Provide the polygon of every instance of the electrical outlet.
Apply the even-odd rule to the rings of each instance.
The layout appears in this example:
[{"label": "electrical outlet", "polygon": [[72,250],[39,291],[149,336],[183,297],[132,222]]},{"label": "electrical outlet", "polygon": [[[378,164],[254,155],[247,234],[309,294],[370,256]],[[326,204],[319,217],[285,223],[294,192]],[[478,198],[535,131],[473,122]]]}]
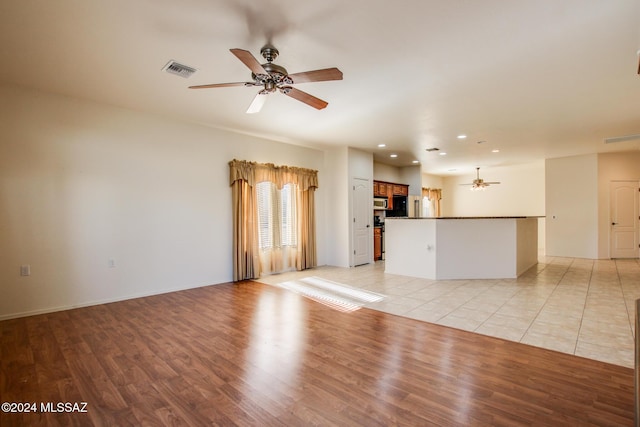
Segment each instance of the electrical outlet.
[{"label": "electrical outlet", "polygon": [[109,258],[108,261],[108,267],[110,268],[114,268],[116,267],[116,263],[115,259],[111,258]]},{"label": "electrical outlet", "polygon": [[30,276],[30,265],[21,265],[20,268],[20,275],[23,276]]}]

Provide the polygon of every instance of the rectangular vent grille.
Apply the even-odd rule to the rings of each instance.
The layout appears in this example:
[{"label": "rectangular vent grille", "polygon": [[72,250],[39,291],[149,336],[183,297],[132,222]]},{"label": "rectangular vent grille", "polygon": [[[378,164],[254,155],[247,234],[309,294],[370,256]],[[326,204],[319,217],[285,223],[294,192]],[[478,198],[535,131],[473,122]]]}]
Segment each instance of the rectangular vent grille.
[{"label": "rectangular vent grille", "polygon": [[162,70],[168,73],[177,75],[182,77],[187,78],[197,71],[196,69],[179,63],[173,60],[171,60],[164,66]]},{"label": "rectangular vent grille", "polygon": [[624,136],[614,137],[607,138],[604,140],[605,144],[615,143],[636,140],[640,140],[640,134],[634,134],[632,135],[628,135]]}]

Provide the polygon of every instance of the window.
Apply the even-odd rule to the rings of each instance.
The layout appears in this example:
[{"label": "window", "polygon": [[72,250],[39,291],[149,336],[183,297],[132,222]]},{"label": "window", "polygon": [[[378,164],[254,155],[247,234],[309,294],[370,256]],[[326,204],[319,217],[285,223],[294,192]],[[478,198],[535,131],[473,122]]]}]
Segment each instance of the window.
[{"label": "window", "polygon": [[278,190],[275,184],[271,182],[262,182],[257,184],[258,227],[259,233],[259,248],[263,250],[268,249],[286,247],[294,247],[297,245],[296,200],[296,194],[294,184],[285,184],[282,189]]}]

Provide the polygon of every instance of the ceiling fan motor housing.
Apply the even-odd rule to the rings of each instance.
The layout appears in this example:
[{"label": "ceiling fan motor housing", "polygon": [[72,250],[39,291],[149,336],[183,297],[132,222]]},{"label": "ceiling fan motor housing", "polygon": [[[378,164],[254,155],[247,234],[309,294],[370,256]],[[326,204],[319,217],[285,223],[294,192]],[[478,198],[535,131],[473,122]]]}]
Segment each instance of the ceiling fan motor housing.
[{"label": "ceiling fan motor housing", "polygon": [[287,84],[293,84],[293,80],[288,76],[288,72],[284,67],[268,62],[269,63],[262,64],[262,66],[268,74],[258,74],[252,73],[252,79],[260,84],[265,84],[268,82],[272,82],[277,85],[282,83]]}]

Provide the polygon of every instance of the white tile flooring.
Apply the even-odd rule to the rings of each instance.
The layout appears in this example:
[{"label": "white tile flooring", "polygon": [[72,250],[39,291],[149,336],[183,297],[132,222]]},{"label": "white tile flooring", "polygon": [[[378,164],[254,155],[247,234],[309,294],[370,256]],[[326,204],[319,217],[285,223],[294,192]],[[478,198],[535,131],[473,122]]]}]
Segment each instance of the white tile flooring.
[{"label": "white tile flooring", "polygon": [[640,260],[592,260],[540,256],[538,265],[516,279],[482,280],[428,280],[384,273],[384,261],[353,268],[324,267],[264,277],[258,281],[273,284],[314,276],[386,295],[385,300],[365,305],[369,308],[389,313],[576,355],[632,368],[634,363],[635,300],[640,298]]}]

